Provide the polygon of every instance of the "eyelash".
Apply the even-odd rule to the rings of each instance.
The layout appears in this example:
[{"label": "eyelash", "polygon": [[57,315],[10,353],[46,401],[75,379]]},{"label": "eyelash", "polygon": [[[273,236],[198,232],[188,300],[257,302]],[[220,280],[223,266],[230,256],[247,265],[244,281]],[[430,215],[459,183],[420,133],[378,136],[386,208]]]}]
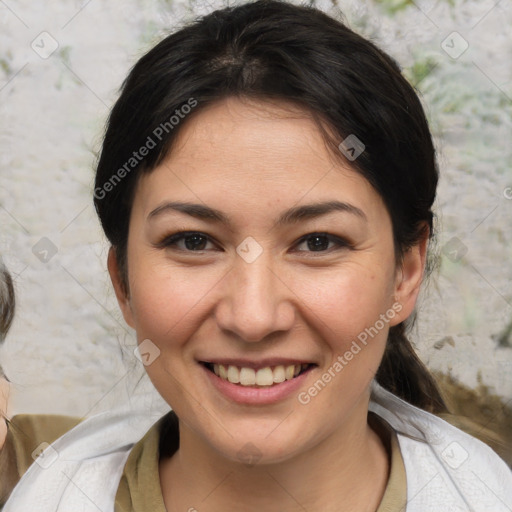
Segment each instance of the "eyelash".
[{"label": "eyelash", "polygon": [[[160,242],[156,244],[156,247],[161,248],[173,248],[178,251],[190,253],[202,253],[209,250],[205,249],[195,251],[186,249],[176,248],[176,245],[179,241],[184,240],[188,237],[197,236],[202,237],[207,239],[207,242],[215,243],[206,233],[191,231],[181,231],[166,237]],[[338,249],[353,249],[353,245],[346,240],[337,236],[323,232],[313,232],[302,237],[297,241],[296,246],[308,241],[308,239],[316,237],[324,237],[338,246]],[[332,248],[327,250],[317,251],[296,251],[302,253],[304,252],[325,254],[332,252]]]}]

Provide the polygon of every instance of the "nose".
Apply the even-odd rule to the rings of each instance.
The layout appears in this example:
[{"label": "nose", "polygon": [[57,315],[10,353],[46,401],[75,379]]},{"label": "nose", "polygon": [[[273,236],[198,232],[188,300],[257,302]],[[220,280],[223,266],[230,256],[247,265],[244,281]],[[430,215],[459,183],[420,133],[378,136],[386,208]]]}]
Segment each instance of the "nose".
[{"label": "nose", "polygon": [[278,265],[273,265],[265,250],[255,261],[249,263],[237,254],[233,267],[222,282],[221,298],[218,302],[215,312],[217,323],[220,329],[231,332],[244,342],[256,342],[265,340],[274,333],[290,330],[295,322],[294,294],[287,285],[285,277],[279,274]]}]

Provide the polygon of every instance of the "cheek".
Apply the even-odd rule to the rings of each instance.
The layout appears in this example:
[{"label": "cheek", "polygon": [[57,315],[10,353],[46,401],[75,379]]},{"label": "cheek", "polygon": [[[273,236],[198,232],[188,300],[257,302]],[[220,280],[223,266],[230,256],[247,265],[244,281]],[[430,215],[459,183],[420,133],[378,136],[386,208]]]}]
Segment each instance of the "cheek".
[{"label": "cheek", "polygon": [[190,381],[186,370],[194,361],[191,351],[193,344],[187,343],[197,332],[206,317],[205,303],[215,281],[190,269],[172,268],[157,262],[149,263],[145,262],[131,281],[131,306],[138,343],[148,339],[158,347],[158,356],[149,364],[145,366],[147,374],[155,387],[164,399],[187,418],[191,418],[195,414],[194,409],[184,398],[183,384]]},{"label": "cheek", "polygon": [[325,357],[318,378],[328,383],[329,391],[323,394],[323,383],[314,384],[313,388],[302,389],[302,403],[306,403],[310,400],[316,402],[311,406],[319,413],[335,404],[339,415],[364,392],[377,371],[384,353],[389,329],[389,322],[395,314],[392,308],[392,281],[389,273],[375,265],[354,265],[348,265],[330,275],[318,276],[308,289],[303,289],[301,293],[306,298],[308,307],[302,310],[311,312],[309,321],[317,327]]},{"label": "cheek", "polygon": [[391,320],[395,312],[391,306],[392,289],[385,273],[380,271],[373,272],[367,267],[354,266],[349,270],[315,279],[313,288],[305,289],[301,292],[308,304],[302,311],[309,311],[308,321],[317,327],[317,336],[321,341],[325,358],[315,381],[310,383],[301,390],[298,396],[299,410],[304,406],[314,416],[322,417],[326,429],[335,428],[346,414],[363,395],[378,369],[384,352]]},{"label": "cheek", "polygon": [[157,344],[162,342],[166,339],[179,340],[183,339],[183,330],[193,317],[195,322],[201,309],[201,301],[206,298],[212,287],[214,280],[190,269],[169,268],[157,263],[146,263],[131,284],[131,305],[137,333],[139,339],[147,338],[154,339]]},{"label": "cheek", "polygon": [[[210,297],[218,295],[224,277],[222,269],[176,266],[146,257],[143,262],[134,257],[130,280],[131,304],[135,326],[139,340],[149,338],[159,345],[173,339],[173,346],[186,341],[194,329],[204,323],[215,305],[210,303]],[[389,273],[375,264],[371,265],[352,262],[330,271],[302,268],[299,274],[288,275],[292,292],[289,298],[303,316],[311,312],[310,324],[325,330],[325,340],[335,339],[344,346],[349,338],[355,337],[366,328],[372,326],[390,306],[391,289]]]},{"label": "cheek", "polygon": [[360,265],[348,265],[344,268],[324,274],[318,274],[312,280],[304,281],[298,293],[306,303],[308,307],[321,322],[316,321],[324,326],[329,339],[337,339],[346,343],[348,338],[354,338],[368,327],[374,325],[379,319],[391,307],[392,283],[389,272],[385,272],[383,269]]}]

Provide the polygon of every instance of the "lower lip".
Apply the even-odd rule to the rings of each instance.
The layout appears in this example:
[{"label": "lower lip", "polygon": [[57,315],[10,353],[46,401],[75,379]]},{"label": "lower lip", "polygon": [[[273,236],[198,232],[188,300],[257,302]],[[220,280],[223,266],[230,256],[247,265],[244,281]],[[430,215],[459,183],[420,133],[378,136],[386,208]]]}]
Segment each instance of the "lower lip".
[{"label": "lower lip", "polygon": [[216,374],[206,368],[204,365],[200,364],[208,379],[219,392],[229,399],[239,404],[256,405],[266,405],[276,403],[287,398],[291,395],[296,394],[298,390],[303,384],[314,367],[309,368],[306,371],[294,378],[272,386],[271,387],[261,388],[234,384],[217,376]]}]

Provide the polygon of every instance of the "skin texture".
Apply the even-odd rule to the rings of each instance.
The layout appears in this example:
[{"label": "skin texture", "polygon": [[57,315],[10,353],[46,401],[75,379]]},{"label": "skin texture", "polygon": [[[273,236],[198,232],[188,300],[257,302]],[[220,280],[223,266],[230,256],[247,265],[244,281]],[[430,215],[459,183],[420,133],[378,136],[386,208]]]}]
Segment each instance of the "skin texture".
[{"label": "skin texture", "polygon": [[8,417],[8,406],[10,390],[10,384],[4,377],[0,376],[0,414],[2,418],[2,421],[0,421],[0,449],[3,447],[7,433],[7,424],[3,418]]},{"label": "skin texture", "polygon": [[[389,327],[407,318],[414,308],[425,265],[426,239],[405,253],[401,268],[395,266],[391,219],[381,198],[362,176],[331,156],[312,118],[292,105],[227,98],[201,110],[185,121],[172,151],[161,165],[140,179],[135,193],[128,238],[128,291],[125,295],[113,250],[109,254],[109,270],[126,322],[136,330],[138,342],[149,339],[161,352],[146,369],[155,387],[180,417],[180,448],[172,458],[160,461],[160,479],[166,506],[170,512],[195,508],[199,511],[243,510],[334,511],[343,503],[347,510],[376,510],[388,479],[389,461],[382,439],[367,423],[369,385],[381,362]],[[253,360],[279,357],[316,363],[299,391],[307,391],[360,334],[396,304],[401,308],[354,358],[305,406],[298,401],[297,392],[273,405],[240,405],[226,398],[213,387],[200,361],[228,358]],[[350,212],[336,212],[282,226],[272,226],[282,212],[292,207],[329,200],[343,201],[363,211],[365,219]],[[149,213],[169,200],[204,204],[223,212],[233,221],[227,226],[168,211],[149,218]],[[208,236],[200,251],[189,250],[182,239],[174,247],[158,245],[167,237],[179,231],[196,231]],[[254,237],[263,252],[250,264],[235,249],[248,237]],[[349,241],[339,247],[333,239],[326,248],[315,250],[314,239],[300,241],[304,236],[321,232]],[[249,443],[258,449],[257,465],[242,464],[239,453]]]}]

